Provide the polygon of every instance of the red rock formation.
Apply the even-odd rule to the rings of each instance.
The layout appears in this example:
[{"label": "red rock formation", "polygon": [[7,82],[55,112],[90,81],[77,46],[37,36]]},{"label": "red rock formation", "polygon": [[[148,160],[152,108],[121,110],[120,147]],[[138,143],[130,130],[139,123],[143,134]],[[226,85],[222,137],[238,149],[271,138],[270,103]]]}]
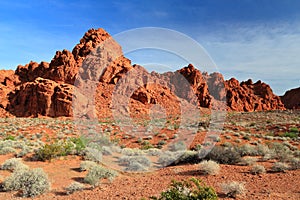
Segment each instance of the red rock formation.
[{"label": "red rock formation", "polygon": [[7,110],[17,117],[38,117],[39,115],[46,116],[54,117],[63,116],[72,116],[72,90],[73,86],[68,84],[60,84],[48,79],[44,79],[39,77],[32,82],[27,82],[17,87],[15,91],[10,94],[10,103],[7,108]]},{"label": "red rock formation", "polygon": [[225,82],[225,86],[227,91],[227,104],[229,109],[235,111],[252,111],[275,110],[284,110],[285,108],[281,101],[279,97],[274,94],[273,93],[269,85],[265,84],[260,81],[255,82],[254,84],[250,78],[248,81],[239,83],[236,79],[233,78]]},{"label": "red rock formation", "polygon": [[[218,101],[223,101],[227,98],[228,109],[236,111],[253,111],[285,109],[278,96],[274,95],[270,87],[266,84],[259,81],[253,84],[251,80],[239,83],[235,78],[225,81],[222,75],[218,73],[209,74],[200,72],[191,64],[175,72],[160,74],[154,72],[149,73],[141,66],[131,65],[131,61],[123,56],[121,48],[104,29],[90,29],[70,53],[69,50],[57,51],[50,63],[44,62],[40,63],[32,62],[24,66],[19,65],[15,72],[11,71],[0,74],[0,115],[4,116],[7,111],[16,116],[23,117],[44,115],[52,117],[63,116],[72,116],[72,100],[74,88],[73,83],[78,88],[88,80],[94,81],[95,87],[90,87],[91,91],[75,94],[76,99],[80,99],[79,107],[90,101],[89,92],[95,93],[94,99],[98,111],[97,116],[103,117],[111,115],[111,110],[114,106],[112,101],[114,90],[121,84],[120,80],[125,80],[125,86],[119,88],[122,95],[119,100],[121,105],[128,92],[130,96],[130,108],[123,108],[135,114],[146,113],[151,104],[160,104],[170,113],[178,113],[179,103],[182,99],[192,102],[196,102],[198,106],[209,108]],[[289,99],[291,95],[285,95],[284,100]],[[133,77],[125,79],[130,73]],[[87,109],[87,116],[92,113]]]},{"label": "red rock formation", "polygon": [[5,110],[9,101],[8,94],[12,91],[13,91],[15,87],[15,83],[19,82],[18,77],[15,75],[13,70],[0,70],[0,107],[2,111],[1,112],[0,116],[7,116],[9,115]]},{"label": "red rock formation", "polygon": [[286,108],[291,109],[300,109],[300,87],[298,88],[292,89],[288,91],[282,96],[281,95],[281,99]]}]

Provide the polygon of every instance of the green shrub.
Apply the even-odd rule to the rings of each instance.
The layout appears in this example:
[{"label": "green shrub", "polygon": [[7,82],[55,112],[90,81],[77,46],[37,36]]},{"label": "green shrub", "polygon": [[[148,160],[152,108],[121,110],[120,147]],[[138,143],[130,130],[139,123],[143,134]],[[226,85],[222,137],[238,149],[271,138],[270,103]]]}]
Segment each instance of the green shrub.
[{"label": "green shrub", "polygon": [[198,179],[193,178],[189,180],[191,181],[176,182],[178,181],[172,181],[171,187],[166,191],[161,193],[159,197],[151,197],[151,199],[158,200],[216,200],[218,199],[217,194],[213,188],[205,185],[205,183]]},{"label": "green shrub", "polygon": [[287,132],[282,135],[283,137],[296,138],[298,137],[298,132]]},{"label": "green shrub", "polygon": [[76,182],[72,182],[69,186],[65,188],[67,194],[71,194],[77,191],[82,191],[84,189],[84,185],[80,183]]},{"label": "green shrub", "polygon": [[219,173],[220,169],[220,167],[218,163],[214,161],[211,160],[207,161],[205,160],[200,163],[200,169],[204,174],[215,175]]},{"label": "green shrub", "polygon": [[291,127],[290,130],[290,132],[295,133],[299,133],[299,129],[296,127]]},{"label": "green shrub", "polygon": [[72,152],[72,148],[74,148],[74,147],[71,142],[63,141],[61,142],[59,141],[49,144],[47,144],[42,147],[35,152],[35,156],[37,159],[38,160],[42,161],[51,160],[55,158],[60,156],[64,156],[68,155]]},{"label": "green shrub", "polygon": [[235,181],[231,181],[233,182],[222,183],[221,186],[223,192],[229,197],[237,198],[236,197],[238,196],[236,195],[244,194],[245,192],[245,187],[244,183],[237,182]]},{"label": "green shrub", "polygon": [[79,138],[70,138],[70,140],[75,146],[76,155],[77,154],[81,154],[82,151],[86,148],[88,141],[86,138],[82,137],[77,137]]},{"label": "green shrub", "polygon": [[23,197],[33,197],[41,194],[44,193],[50,189],[50,182],[49,182],[47,174],[40,168],[35,168],[37,169],[23,169],[15,170],[9,177],[4,180],[3,187],[5,191],[21,191]]},{"label": "green shrub", "polygon": [[117,176],[117,172],[103,167],[98,165],[94,166],[88,171],[88,173],[84,179],[85,182],[93,186],[95,186],[99,185],[100,181],[103,179],[109,179],[107,180],[111,181]]},{"label": "green shrub", "polygon": [[15,136],[11,135],[7,135],[4,139],[5,140],[10,140],[15,141],[15,139],[16,141]]}]

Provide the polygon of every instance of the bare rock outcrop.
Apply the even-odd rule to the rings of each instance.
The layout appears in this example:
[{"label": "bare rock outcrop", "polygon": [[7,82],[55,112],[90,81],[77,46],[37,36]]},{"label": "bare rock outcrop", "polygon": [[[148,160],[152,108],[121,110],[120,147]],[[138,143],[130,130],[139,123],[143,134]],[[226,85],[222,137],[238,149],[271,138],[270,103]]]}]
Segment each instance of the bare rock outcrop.
[{"label": "bare rock outcrop", "polygon": [[[299,108],[299,93],[300,88],[287,92],[281,99],[273,93],[270,86],[260,81],[254,83],[250,80],[241,83],[233,78],[225,82],[221,73],[202,73],[191,64],[174,72],[168,72],[161,74],[154,72],[149,73],[142,66],[132,65],[130,60],[123,56],[121,48],[104,29],[90,29],[83,37],[71,52],[67,50],[57,51],[50,63],[45,62],[37,63],[32,61],[24,66],[19,65],[15,71],[4,71],[0,75],[0,116],[11,115],[20,117],[39,116],[48,116],[53,117],[73,115],[72,98],[80,98],[79,107],[88,102],[94,104],[98,112],[98,117],[109,116],[114,106],[114,95],[117,88],[122,96],[118,99],[120,104],[125,100],[130,103],[130,108],[123,108],[135,114],[144,113],[154,104],[159,104],[165,108],[168,113],[178,113],[180,101],[195,102],[197,106],[209,108],[221,101],[227,102],[227,109],[235,111],[248,111],[281,110],[285,109],[283,102],[287,108]],[[85,84],[89,90],[85,91],[80,91],[74,95],[74,90],[79,88]],[[96,93],[91,96],[94,100],[89,99],[89,93]],[[90,87],[89,80],[95,85]],[[131,74],[131,78],[126,77]],[[124,80],[123,85],[119,86]]]},{"label": "bare rock outcrop", "polygon": [[269,85],[265,84],[260,81],[253,83],[251,79],[247,81],[239,83],[239,81],[233,78],[229,79],[231,80],[226,81],[225,85],[227,92],[227,105],[230,110],[237,111],[245,111],[249,112],[253,111],[276,110],[284,110],[285,108],[279,97],[275,95]]},{"label": "bare rock outcrop", "polygon": [[286,108],[291,109],[300,109],[300,87],[298,88],[292,89],[287,91],[282,97],[281,95],[281,99]]},{"label": "bare rock outcrop", "polygon": [[73,86],[68,84],[60,84],[52,80],[42,78],[38,77],[33,81],[24,83],[16,88],[14,92],[10,93],[10,102],[7,108],[7,110],[17,117],[37,117],[41,115],[44,116],[56,117],[61,116],[72,116],[72,92]]}]

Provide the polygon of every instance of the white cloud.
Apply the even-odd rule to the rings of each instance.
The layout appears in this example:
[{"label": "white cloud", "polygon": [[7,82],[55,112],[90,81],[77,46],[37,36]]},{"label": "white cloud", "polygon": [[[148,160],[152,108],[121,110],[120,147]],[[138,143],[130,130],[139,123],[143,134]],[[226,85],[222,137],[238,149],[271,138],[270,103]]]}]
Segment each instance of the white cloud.
[{"label": "white cloud", "polygon": [[277,24],[268,25],[260,24],[254,24],[246,26],[232,26],[222,31],[206,37],[199,37],[199,39],[219,67],[220,71],[223,72],[226,78],[235,77],[241,80],[249,78],[256,80],[260,79],[265,81],[270,84],[276,94],[282,94],[288,89],[295,87],[299,87],[300,73],[300,24],[293,24],[279,23]]}]

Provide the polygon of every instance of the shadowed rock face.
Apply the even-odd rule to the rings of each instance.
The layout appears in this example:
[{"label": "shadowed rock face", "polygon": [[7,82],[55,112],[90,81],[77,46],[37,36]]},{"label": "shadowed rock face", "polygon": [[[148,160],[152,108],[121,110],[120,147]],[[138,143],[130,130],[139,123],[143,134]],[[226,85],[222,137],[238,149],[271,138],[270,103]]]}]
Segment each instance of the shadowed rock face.
[{"label": "shadowed rock face", "polygon": [[[131,83],[139,86],[130,97],[130,111],[134,114],[146,114],[149,107],[154,104],[160,104],[170,113],[177,113],[180,106],[178,102],[182,99],[189,101],[196,99],[197,106],[208,108],[212,108],[212,105],[218,101],[227,101],[227,109],[235,111],[247,111],[280,110],[285,109],[279,97],[274,95],[270,87],[266,84],[259,81],[253,84],[251,80],[241,83],[233,78],[225,82],[221,73],[211,73],[213,74],[202,73],[191,64],[175,72],[168,72],[163,74],[159,74],[154,72],[149,73],[142,66],[132,65],[130,60],[120,54],[101,74],[96,86],[93,90],[96,91],[94,98],[98,117],[106,117],[111,115],[112,101],[112,95],[115,88],[121,80],[129,74],[145,78],[139,79],[127,80],[127,84]],[[60,116],[73,116],[72,101],[74,88],[79,86],[75,84],[78,78],[78,74],[89,76],[94,73],[98,73],[96,64],[93,69],[85,71],[84,66],[90,60],[84,60],[93,52],[101,51],[97,46],[103,42],[112,39],[110,35],[103,29],[90,29],[83,37],[71,52],[67,50],[57,51],[50,63],[45,62],[37,63],[32,61],[24,66],[19,65],[15,71],[9,70],[2,70],[0,74],[0,116],[7,116],[13,115],[18,117],[41,116],[59,117]],[[288,92],[282,99],[285,102],[289,102],[290,97],[295,97]],[[294,108],[297,103],[293,102],[291,103],[286,103],[287,108]],[[113,49],[122,52],[121,48],[118,44],[114,43]],[[88,100],[84,95],[77,95],[76,98],[81,97],[83,103]],[[130,89],[124,87],[122,92],[125,93]],[[300,99],[298,94],[295,99]]]},{"label": "shadowed rock face", "polygon": [[300,109],[300,87],[298,88],[292,89],[288,91],[282,96],[281,95],[281,99],[284,104],[286,108],[291,109]]}]

